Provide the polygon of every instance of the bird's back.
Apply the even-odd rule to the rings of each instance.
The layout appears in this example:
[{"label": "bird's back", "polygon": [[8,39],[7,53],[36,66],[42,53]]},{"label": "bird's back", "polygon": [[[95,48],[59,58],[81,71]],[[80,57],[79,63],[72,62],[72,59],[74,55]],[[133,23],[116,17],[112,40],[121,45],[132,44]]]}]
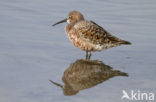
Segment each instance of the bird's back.
[{"label": "bird's back", "polygon": [[102,47],[102,49],[106,49],[112,47],[118,46],[124,44],[130,44],[130,42],[122,40],[114,36],[113,36],[103,28],[94,22],[92,21],[88,21],[84,20],[82,21],[81,21],[77,23],[74,25],[74,29],[75,29],[77,33],[80,37],[81,38],[85,41],[90,43],[96,46]]}]

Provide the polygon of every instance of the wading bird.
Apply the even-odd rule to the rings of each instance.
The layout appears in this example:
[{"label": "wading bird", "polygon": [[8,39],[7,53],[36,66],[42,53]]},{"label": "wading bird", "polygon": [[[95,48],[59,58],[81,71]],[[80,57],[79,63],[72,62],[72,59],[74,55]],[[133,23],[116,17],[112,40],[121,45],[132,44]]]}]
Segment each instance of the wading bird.
[{"label": "wading bird", "polygon": [[111,78],[119,76],[128,77],[128,74],[124,72],[122,72],[118,70],[113,69],[111,66],[107,65],[100,61],[96,60],[88,60],[80,59],[78,60],[77,60],[71,64],[70,65],[64,72],[62,78],[62,80],[64,84],[62,85],[51,80],[49,81],[52,83],[57,86],[61,87],[64,94],[64,95],[68,96],[75,95],[80,91],[86,89],[91,88],[110,79]]},{"label": "wading bird", "polygon": [[109,48],[118,46],[123,45],[131,44],[130,42],[120,39],[112,35],[103,28],[94,22],[92,21],[88,21],[84,19],[83,15],[79,12],[74,10],[75,11],[71,11],[68,15],[67,18],[52,25],[54,26],[61,23],[66,22],[68,23],[65,28],[65,31],[67,36],[74,46],[86,52],[86,59],[90,59],[91,56],[91,52],[100,51],[104,49],[108,49]]}]

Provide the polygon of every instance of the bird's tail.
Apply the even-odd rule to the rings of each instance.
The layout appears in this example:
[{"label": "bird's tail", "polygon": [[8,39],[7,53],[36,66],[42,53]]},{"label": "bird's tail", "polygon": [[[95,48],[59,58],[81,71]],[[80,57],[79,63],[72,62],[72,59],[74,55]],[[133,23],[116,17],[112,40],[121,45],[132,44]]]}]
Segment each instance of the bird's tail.
[{"label": "bird's tail", "polygon": [[131,45],[131,42],[123,40],[119,40],[121,41],[118,43],[122,44]]},{"label": "bird's tail", "polygon": [[128,74],[124,72],[118,71],[120,70],[115,70],[114,73],[115,76],[127,76],[128,78]]},{"label": "bird's tail", "polygon": [[109,36],[109,38],[113,44],[122,45],[131,45],[131,42],[120,39],[114,36]]}]

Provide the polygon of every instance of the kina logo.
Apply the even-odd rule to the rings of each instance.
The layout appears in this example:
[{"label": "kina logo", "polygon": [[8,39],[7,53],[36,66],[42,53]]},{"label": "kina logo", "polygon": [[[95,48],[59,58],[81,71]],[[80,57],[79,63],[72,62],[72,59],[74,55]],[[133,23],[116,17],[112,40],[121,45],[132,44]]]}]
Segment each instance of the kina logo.
[{"label": "kina logo", "polygon": [[121,100],[132,100],[130,101],[136,100],[134,101],[138,100],[138,101],[142,100],[143,102],[143,100],[150,101],[154,101],[154,98],[155,94],[151,92],[142,92],[138,90],[138,91],[131,90],[129,93],[124,90],[122,90],[122,94],[123,94],[121,98]]}]

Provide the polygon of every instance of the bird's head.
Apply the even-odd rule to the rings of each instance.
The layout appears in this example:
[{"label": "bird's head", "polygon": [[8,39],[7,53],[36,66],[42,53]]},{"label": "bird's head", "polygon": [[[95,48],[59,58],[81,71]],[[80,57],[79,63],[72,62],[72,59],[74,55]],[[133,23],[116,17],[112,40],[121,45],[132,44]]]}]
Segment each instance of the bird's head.
[{"label": "bird's head", "polygon": [[58,22],[52,25],[54,26],[61,23],[67,22],[69,24],[75,24],[75,23],[80,21],[83,20],[84,20],[84,19],[83,15],[79,12],[75,10],[71,11],[68,15],[67,18]]}]

